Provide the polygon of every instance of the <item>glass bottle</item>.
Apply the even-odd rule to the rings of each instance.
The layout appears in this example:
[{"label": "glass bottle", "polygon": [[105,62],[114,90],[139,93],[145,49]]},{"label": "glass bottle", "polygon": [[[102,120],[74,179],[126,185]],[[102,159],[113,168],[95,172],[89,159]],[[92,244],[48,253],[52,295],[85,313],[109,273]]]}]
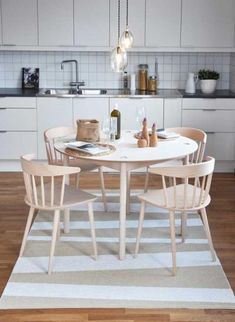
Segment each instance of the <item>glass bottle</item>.
[{"label": "glass bottle", "polygon": [[121,114],[119,110],[118,109],[118,104],[115,104],[115,106],[112,112],[111,113],[111,118],[112,122],[115,132],[115,139],[120,139],[121,125]]},{"label": "glass bottle", "polygon": [[139,88],[137,88],[141,91],[147,91],[148,79],[148,65],[146,64],[140,64],[139,67]]}]

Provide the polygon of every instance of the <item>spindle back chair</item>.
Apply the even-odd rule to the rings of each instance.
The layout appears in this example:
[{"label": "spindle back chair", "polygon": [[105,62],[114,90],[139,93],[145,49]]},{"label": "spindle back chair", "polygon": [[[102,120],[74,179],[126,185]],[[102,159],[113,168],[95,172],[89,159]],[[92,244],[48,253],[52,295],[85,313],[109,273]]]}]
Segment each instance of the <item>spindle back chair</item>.
[{"label": "spindle back chair", "polygon": [[[152,174],[160,175],[162,179],[162,189],[152,190],[139,196],[141,203],[141,207],[135,254],[137,255],[139,248],[140,238],[143,225],[145,204],[148,203],[152,204],[160,208],[167,209],[169,213],[172,251],[173,275],[176,271],[176,257],[175,234],[175,212],[177,211],[181,212],[185,217],[188,212],[196,212],[200,211],[201,217],[208,240],[213,260],[215,260],[215,255],[206,213],[206,208],[210,202],[211,199],[209,193],[211,184],[215,161],[213,157],[207,157],[205,162],[194,164],[174,166],[154,168],[149,170]],[[182,230],[182,241],[184,241],[185,235],[183,225]],[[166,178],[172,178],[168,182]],[[171,183],[168,187],[167,182]]]}]

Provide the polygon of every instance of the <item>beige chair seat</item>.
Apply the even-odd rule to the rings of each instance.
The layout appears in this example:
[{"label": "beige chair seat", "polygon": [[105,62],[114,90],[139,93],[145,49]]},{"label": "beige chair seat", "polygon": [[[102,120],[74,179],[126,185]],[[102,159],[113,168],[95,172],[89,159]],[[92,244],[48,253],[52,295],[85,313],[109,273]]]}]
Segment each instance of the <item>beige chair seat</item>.
[{"label": "beige chair seat", "polygon": [[[52,207],[51,204],[51,184],[46,184],[44,185],[45,193],[45,206],[40,206],[42,203],[41,193],[39,191],[38,198],[38,204],[37,208],[40,209],[45,209],[45,207],[50,207],[51,210],[60,209],[70,208],[75,206],[79,204],[91,202],[95,201],[98,197],[94,195],[86,192],[78,188],[74,188],[74,187],[69,185],[65,185],[63,204],[63,206],[61,206],[60,196],[61,192],[61,184],[56,183],[54,186],[54,202]],[[26,197],[25,201],[29,206],[33,205]]]},{"label": "beige chair seat", "polygon": [[[195,211],[202,207],[201,203],[198,208],[196,207],[192,207],[192,202],[194,195],[194,186],[188,183],[186,188],[184,184],[180,184],[175,187],[176,188],[172,187],[166,188],[167,198],[168,203],[166,204],[164,197],[164,189],[153,190],[149,190],[148,192],[137,197],[146,202],[157,206],[158,207],[168,209],[170,210],[183,211],[186,207],[188,212],[191,208]],[[195,194],[195,203],[197,205],[201,195],[201,188],[196,187]],[[203,204],[203,208],[209,204],[211,199],[209,194]],[[185,187],[187,190],[187,200],[184,200],[185,194]],[[176,207],[175,204],[175,197],[176,199]]]}]

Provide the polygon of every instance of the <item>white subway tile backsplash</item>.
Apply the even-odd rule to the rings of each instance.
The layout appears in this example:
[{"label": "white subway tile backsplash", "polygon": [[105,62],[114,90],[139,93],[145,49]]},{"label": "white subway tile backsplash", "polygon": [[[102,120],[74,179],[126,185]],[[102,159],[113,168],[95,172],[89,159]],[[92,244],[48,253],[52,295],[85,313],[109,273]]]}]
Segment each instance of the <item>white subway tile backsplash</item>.
[{"label": "white subway tile backsplash", "polygon": [[[79,79],[85,81],[87,87],[116,88],[122,87],[122,74],[112,73],[110,65],[110,53],[106,52],[30,52],[27,51],[16,52],[7,51],[5,52],[0,52],[0,87],[21,87],[21,71],[22,67],[27,67],[40,68],[40,87],[68,87],[71,80],[75,80],[75,66],[72,64],[65,64],[63,70],[61,70],[61,64],[62,60],[77,59],[79,66]],[[202,68],[209,68],[217,70],[221,75],[217,88],[229,89],[229,82],[235,86],[235,54],[225,53],[137,53],[128,52],[128,60],[127,73],[138,73],[138,65],[145,62],[149,67],[149,75],[155,74],[155,63],[157,60],[158,66],[158,84],[159,88],[184,88],[188,72],[197,72]],[[231,65],[230,62],[230,55],[231,57]]]}]

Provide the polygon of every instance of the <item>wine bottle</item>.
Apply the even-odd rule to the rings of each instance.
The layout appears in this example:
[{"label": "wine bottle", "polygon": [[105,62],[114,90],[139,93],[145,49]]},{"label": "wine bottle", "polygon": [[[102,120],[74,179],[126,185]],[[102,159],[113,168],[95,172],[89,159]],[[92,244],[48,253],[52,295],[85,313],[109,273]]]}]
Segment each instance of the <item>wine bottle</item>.
[{"label": "wine bottle", "polygon": [[120,139],[121,125],[121,114],[119,110],[118,109],[118,104],[115,104],[115,106],[112,112],[111,113],[111,117],[114,128],[115,134],[115,139]]}]

